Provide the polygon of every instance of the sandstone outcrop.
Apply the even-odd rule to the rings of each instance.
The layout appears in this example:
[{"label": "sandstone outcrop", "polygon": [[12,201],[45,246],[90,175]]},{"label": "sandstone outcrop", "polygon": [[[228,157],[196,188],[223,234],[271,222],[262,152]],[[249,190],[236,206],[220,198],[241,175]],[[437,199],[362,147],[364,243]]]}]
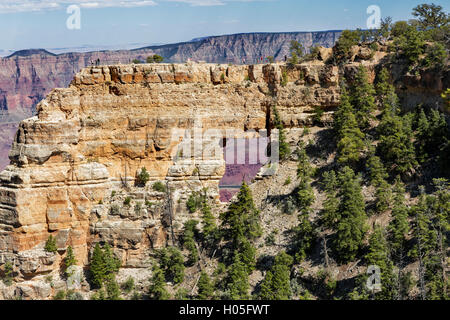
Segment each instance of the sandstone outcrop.
[{"label": "sandstone outcrop", "polygon": [[[243,136],[252,131],[254,135],[270,126],[270,112],[276,93],[283,121],[288,126],[301,126],[308,122],[308,116],[315,106],[332,109],[339,103],[338,73],[336,68],[322,64],[301,64],[292,69],[280,64],[243,66],[189,63],[185,64],[119,65],[86,68],[76,75],[68,88],[52,90],[47,97],[37,105],[37,116],[21,121],[9,154],[11,163],[0,175],[0,262],[13,261],[16,281],[36,280],[58,271],[68,245],[73,246],[79,266],[86,266],[90,250],[94,242],[110,243],[125,267],[138,268],[147,266],[150,249],[162,247],[179,232],[184,221],[189,219],[185,203],[191,192],[207,188],[210,196],[220,207],[218,190],[219,182],[225,172],[225,162],[220,144],[227,130],[235,130],[234,135]],[[220,134],[204,138],[200,149],[196,150],[192,142],[197,130],[201,133],[216,128]],[[144,166],[150,174],[150,181],[145,188],[134,186],[136,175]],[[50,234],[56,238],[58,253],[44,252],[43,247]],[[154,181],[163,181],[168,187],[168,193],[155,192],[151,187]],[[289,80],[285,87],[280,86],[284,72]],[[39,294],[42,299],[47,297],[46,288]],[[192,147],[192,155],[181,154]],[[127,197],[131,198],[130,205],[123,205]],[[206,149],[214,151],[205,154]]]}]

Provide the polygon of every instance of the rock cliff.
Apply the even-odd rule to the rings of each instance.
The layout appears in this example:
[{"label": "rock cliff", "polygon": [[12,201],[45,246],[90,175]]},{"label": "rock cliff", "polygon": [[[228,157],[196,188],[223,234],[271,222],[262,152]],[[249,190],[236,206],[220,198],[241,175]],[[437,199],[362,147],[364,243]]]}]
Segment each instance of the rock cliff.
[{"label": "rock cliff", "polygon": [[[276,104],[281,120],[289,130],[312,125],[312,114],[317,107],[324,109],[323,122],[330,121],[332,112],[340,102],[340,81],[344,76],[350,80],[360,64],[366,65],[372,82],[377,70],[388,54],[382,51],[368,56],[363,54],[362,48],[355,48],[352,62],[339,68],[324,62],[332,49],[321,49],[320,59],[289,67],[285,64],[251,65],[210,64],[206,63],[117,65],[83,68],[65,89],[53,89],[36,107],[37,115],[20,123],[10,151],[10,164],[0,175],[0,273],[6,261],[12,261],[16,286],[0,289],[0,297],[9,298],[19,294],[27,298],[48,298],[55,289],[42,282],[49,274],[59,278],[61,262],[69,245],[73,247],[80,269],[86,266],[92,245],[98,242],[111,244],[123,267],[146,270],[152,249],[164,246],[177,238],[184,222],[193,216],[186,211],[186,200],[192,192],[207,188],[209,196],[215,203],[217,214],[223,207],[219,200],[219,183],[225,173],[226,166],[221,143],[230,129],[234,138],[257,137],[273,127],[272,106]],[[138,185],[136,178],[143,166],[150,172],[150,182],[144,187]],[[55,254],[42,249],[50,234],[56,239],[58,250]],[[193,139],[197,133],[204,137],[199,146]],[[152,188],[153,182],[161,182],[165,188]],[[204,135],[214,129],[215,134]]]}]

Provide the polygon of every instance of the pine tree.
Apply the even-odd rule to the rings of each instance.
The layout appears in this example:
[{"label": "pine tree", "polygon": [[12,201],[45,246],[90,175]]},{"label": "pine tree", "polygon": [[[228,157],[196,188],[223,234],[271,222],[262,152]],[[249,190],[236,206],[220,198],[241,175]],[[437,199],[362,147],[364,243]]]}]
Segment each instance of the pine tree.
[{"label": "pine tree", "polygon": [[279,156],[280,160],[284,160],[288,158],[291,153],[290,147],[286,140],[286,135],[283,124],[277,109],[276,106],[273,106],[274,120],[274,126],[277,130],[278,128],[279,136]]},{"label": "pine tree", "polygon": [[410,256],[418,259],[419,263],[418,267],[419,283],[420,296],[422,300],[427,299],[427,289],[426,282],[427,264],[436,244],[436,234],[431,227],[431,223],[432,223],[425,193],[423,188],[421,188],[421,195],[418,204],[413,207],[414,220],[413,227],[414,235],[416,242],[413,248],[409,253]]},{"label": "pine tree", "polygon": [[261,283],[258,298],[262,300],[288,300],[292,297],[292,292],[290,284],[290,269],[293,262],[293,258],[282,251],[275,258],[275,262],[271,269],[266,273],[265,277]]},{"label": "pine tree", "polygon": [[355,108],[356,112],[356,117],[360,129],[369,129],[370,122],[373,118],[373,113],[376,109],[375,100],[375,90],[372,84],[369,83],[367,72],[367,68],[362,65],[361,64],[356,75],[354,83],[352,87],[351,101]]},{"label": "pine tree", "polygon": [[411,118],[408,116],[401,117],[390,112],[385,112],[377,129],[380,137],[380,142],[378,146],[379,153],[383,158],[385,162],[389,165],[389,169],[393,170],[396,174],[403,174],[413,169],[416,164],[415,153],[412,140],[413,134],[411,126]]},{"label": "pine tree", "polygon": [[71,275],[68,270],[71,266],[76,265],[77,261],[75,255],[74,256],[73,250],[71,246],[68,246],[66,256],[64,260],[65,267],[65,271],[64,271],[67,276],[71,276]]},{"label": "pine tree", "polygon": [[229,269],[228,274],[227,288],[229,299],[234,300],[248,300],[249,296],[248,292],[250,287],[248,280],[248,273],[245,264],[241,261],[241,257],[240,253],[235,253],[233,262]]},{"label": "pine tree", "polygon": [[95,247],[91,258],[90,265],[90,270],[92,277],[92,281],[95,286],[100,288],[106,280],[115,279],[115,274],[119,271],[120,265],[120,259],[116,258],[109,245],[107,243],[102,250],[98,242]]},{"label": "pine tree", "polygon": [[402,286],[401,280],[404,276],[402,272],[404,265],[404,253],[406,249],[407,240],[406,237],[409,233],[408,210],[405,204],[405,188],[399,177],[397,177],[394,187],[394,207],[392,211],[392,219],[388,227],[388,235],[391,257],[398,270],[397,279],[397,299],[402,301],[403,297],[404,289]]},{"label": "pine tree", "polygon": [[376,189],[376,206],[379,213],[386,211],[389,207],[391,200],[391,193],[390,186],[385,179],[389,177],[379,157],[372,154],[369,158],[367,162],[367,168],[369,172],[371,183]]},{"label": "pine tree", "polygon": [[369,250],[365,257],[368,265],[375,265],[379,267],[381,272],[381,292],[376,293],[375,296],[376,299],[387,300],[392,300],[396,295],[396,281],[395,276],[393,270],[393,264],[389,257],[387,243],[385,238],[384,233],[381,227],[377,226],[372,234],[369,239]]},{"label": "pine tree", "polygon": [[180,250],[174,247],[168,247],[170,248],[165,248],[158,251],[159,265],[165,276],[168,281],[172,281],[176,284],[182,283],[184,281],[185,273],[184,258]]},{"label": "pine tree", "polygon": [[105,268],[106,274],[104,275],[108,278],[114,278],[116,273],[119,271],[121,263],[119,259],[115,256],[109,244],[105,244],[104,248],[103,249],[103,261]]},{"label": "pine tree", "polygon": [[153,267],[152,272],[153,272],[152,277],[150,280],[149,294],[151,299],[156,300],[166,300],[170,299],[170,295],[166,289],[166,285],[164,273],[156,263]]},{"label": "pine tree", "polygon": [[120,295],[120,291],[119,286],[117,282],[114,278],[112,278],[107,281],[106,286],[107,300],[121,300]]},{"label": "pine tree", "polygon": [[297,192],[297,204],[301,212],[305,214],[309,212],[311,206],[315,200],[315,195],[310,183],[313,170],[310,164],[310,160],[306,153],[306,149],[302,140],[298,149],[297,150],[298,159],[297,176],[298,180],[300,180],[300,183],[296,190]]},{"label": "pine tree", "polygon": [[364,147],[364,135],[360,130],[357,123],[354,110],[352,106],[344,84],[341,94],[341,103],[334,117],[334,128],[337,133],[338,143],[338,152],[337,158],[339,163],[345,165],[345,164],[349,165],[354,164],[359,161],[360,155]]},{"label": "pine tree", "polygon": [[240,248],[238,250],[242,262],[245,266],[248,274],[250,275],[254,270],[256,265],[256,251],[255,247],[251,244],[249,240],[245,239],[241,242]]},{"label": "pine tree", "polygon": [[431,217],[431,227],[436,237],[434,247],[425,261],[426,275],[428,294],[429,299],[436,300],[449,299],[448,286],[448,281],[446,271],[448,263],[447,250],[447,234],[450,229],[450,224],[449,220],[450,214],[450,188],[446,179],[434,179],[433,181],[436,191],[428,199],[427,203]]},{"label": "pine tree", "polygon": [[103,281],[105,277],[106,273],[106,271],[103,256],[103,252],[99,244],[100,243],[97,243],[94,248],[90,263],[90,271],[92,275],[92,280],[95,286],[99,288],[102,287]]},{"label": "pine tree", "polygon": [[338,185],[339,185],[336,174],[334,170],[331,170],[324,173],[323,176],[322,186],[326,194],[326,198],[323,204],[323,208],[320,213],[321,220],[321,224],[326,228],[332,229],[335,224],[339,219],[339,200],[337,196]]},{"label": "pine tree", "polygon": [[189,259],[188,264],[192,265],[198,262],[199,258],[199,256],[197,248],[195,241],[195,236],[198,232],[197,227],[198,221],[194,220],[189,220],[184,224],[184,228],[183,245],[189,252]]},{"label": "pine tree", "polygon": [[202,212],[202,224],[203,228],[202,232],[203,238],[203,243],[206,248],[214,248],[218,241],[220,237],[218,228],[216,224],[216,219],[212,213],[211,208],[205,195],[203,198],[201,210]]},{"label": "pine tree", "polygon": [[339,212],[340,218],[334,228],[336,232],[336,238],[334,242],[334,247],[339,257],[342,261],[353,261],[361,246],[367,229],[366,224],[366,220],[365,205],[359,180],[355,175],[352,169],[346,166],[339,174],[340,189],[339,196],[340,197]]},{"label": "pine tree", "polygon": [[317,236],[313,224],[311,223],[307,214],[301,214],[299,217],[299,224],[294,230],[293,248],[295,252],[295,260],[298,262],[302,262],[306,257],[308,253],[310,253],[314,242]]},{"label": "pine tree", "polygon": [[214,287],[212,282],[209,276],[206,272],[202,271],[198,282],[198,292],[197,299],[202,300],[208,300],[212,298],[214,293]]},{"label": "pine tree", "polygon": [[237,196],[237,200],[230,205],[227,211],[221,214],[222,226],[221,226],[223,233],[229,241],[231,240],[233,249],[238,249],[245,238],[251,241],[256,239],[261,236],[262,232],[259,221],[259,211],[256,209],[250,189],[246,183],[244,182]]},{"label": "pine tree", "polygon": [[368,78],[367,69],[361,64],[356,75],[354,83],[352,87],[351,101],[355,108],[356,112],[356,117],[360,129],[368,129],[370,125],[370,122],[373,118],[373,113],[376,109],[375,98],[375,90],[372,84],[369,83]]}]

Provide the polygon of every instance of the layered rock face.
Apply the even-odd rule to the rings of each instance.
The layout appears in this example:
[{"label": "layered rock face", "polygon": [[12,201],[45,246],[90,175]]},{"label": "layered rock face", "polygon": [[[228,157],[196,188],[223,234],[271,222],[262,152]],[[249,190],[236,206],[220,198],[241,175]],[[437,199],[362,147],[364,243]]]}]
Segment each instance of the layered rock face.
[{"label": "layered rock face", "polygon": [[[145,61],[149,55],[158,54],[164,57],[165,61],[176,62],[184,62],[188,60],[199,60],[213,63],[232,63],[243,64],[260,63],[260,57],[274,56],[276,59],[283,60],[285,55],[288,56],[290,41],[297,40],[301,42],[306,49],[315,44],[331,48],[340,35],[339,31],[324,32],[263,33],[241,34],[209,37],[195,41],[143,48],[134,50],[105,51],[81,53],[68,53],[56,55],[44,50],[23,50],[5,58],[0,58],[0,122],[9,122],[24,119],[34,114],[36,105],[54,88],[66,87],[80,69],[90,65],[93,60],[100,59],[102,65],[109,64],[130,63],[134,59]],[[12,138],[8,131],[0,131],[0,170],[4,168],[4,164],[7,160],[7,153],[1,151],[8,147],[8,143],[2,143],[3,140],[11,140]],[[2,114],[6,115],[7,119],[2,119]]]},{"label": "layered rock face", "polygon": [[[204,64],[121,65],[86,68],[76,75],[68,88],[53,90],[37,107],[37,116],[21,121],[10,154],[11,163],[0,175],[0,262],[13,261],[17,279],[27,280],[58,270],[68,244],[73,247],[80,267],[86,265],[91,244],[98,241],[112,243],[124,266],[141,267],[146,263],[149,249],[162,246],[178,232],[189,215],[186,211],[185,201],[191,192],[207,188],[210,197],[218,202],[218,184],[225,172],[225,163],[220,143],[228,130],[233,130],[235,137],[256,136],[270,124],[270,112],[275,94],[279,96],[277,104],[287,127],[305,124],[314,106],[333,108],[339,103],[338,70],[321,62],[305,64],[288,70],[284,64],[239,66]],[[167,193],[156,192],[150,187],[152,182],[145,188],[133,187],[136,176],[143,166],[149,171],[151,181],[164,181],[168,189]],[[56,238],[59,254],[49,254],[42,249],[50,234]],[[200,134],[213,129],[219,134],[204,136],[200,148],[194,148],[198,141],[192,143],[197,130]],[[140,203],[138,208],[123,206],[125,198],[130,196],[134,204]],[[288,78],[285,87],[280,86],[284,76]],[[185,154],[192,147],[192,155]]]}]

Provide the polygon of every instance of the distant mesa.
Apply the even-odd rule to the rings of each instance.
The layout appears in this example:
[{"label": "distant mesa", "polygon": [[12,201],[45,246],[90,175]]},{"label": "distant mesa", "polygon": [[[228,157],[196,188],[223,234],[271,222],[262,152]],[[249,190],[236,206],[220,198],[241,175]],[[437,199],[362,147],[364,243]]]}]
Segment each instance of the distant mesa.
[{"label": "distant mesa", "polygon": [[39,54],[40,55],[45,55],[56,56],[56,54],[54,54],[44,49],[28,49],[24,50],[20,50],[15,52],[6,58],[19,57],[25,57]]}]

